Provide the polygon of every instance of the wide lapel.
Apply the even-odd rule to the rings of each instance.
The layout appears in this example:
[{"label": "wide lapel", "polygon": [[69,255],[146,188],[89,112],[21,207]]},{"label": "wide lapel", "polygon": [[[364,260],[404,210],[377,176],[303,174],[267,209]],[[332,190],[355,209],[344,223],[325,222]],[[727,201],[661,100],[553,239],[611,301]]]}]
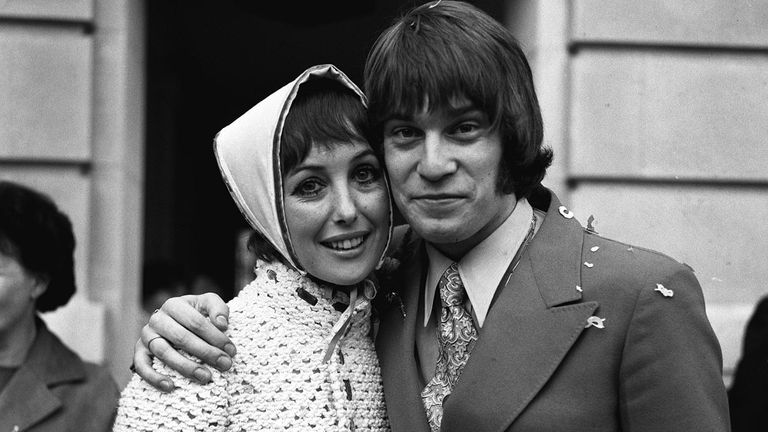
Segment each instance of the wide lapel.
[{"label": "wide lapel", "polygon": [[580,284],[580,267],[583,238],[583,229],[577,221],[562,216],[557,199],[552,195],[544,223],[523,255],[519,265],[507,280],[490,311],[475,347],[459,381],[445,405],[442,431],[499,431],[506,430],[547,382],[583,330],[588,318],[598,306],[597,302],[580,303],[581,296],[576,286]]},{"label": "wide lapel", "polygon": [[16,372],[0,395],[0,409],[3,413],[0,417],[0,430],[4,431],[19,430],[24,430],[42,420],[61,408],[62,403],[48,388],[47,384],[37,376],[33,369],[25,365]]},{"label": "wide lapel", "polygon": [[41,421],[61,408],[63,402],[50,391],[49,387],[60,383],[77,381],[85,378],[85,372],[82,361],[70,350],[63,345],[48,329],[41,319],[36,319],[38,333],[23,364],[13,376],[0,395],[0,409],[4,413],[0,418],[0,430],[14,430],[14,426],[18,426],[21,431]]},{"label": "wide lapel", "polygon": [[422,276],[426,259],[423,246],[419,240],[415,258],[404,263],[397,278],[392,283],[395,287],[386,287],[399,293],[403,308],[400,307],[400,300],[395,299],[386,312],[383,314],[379,332],[376,338],[376,347],[381,369],[388,415],[393,431],[419,431],[430,432],[420,394],[422,387],[415,350],[415,339],[419,300],[421,290]]}]

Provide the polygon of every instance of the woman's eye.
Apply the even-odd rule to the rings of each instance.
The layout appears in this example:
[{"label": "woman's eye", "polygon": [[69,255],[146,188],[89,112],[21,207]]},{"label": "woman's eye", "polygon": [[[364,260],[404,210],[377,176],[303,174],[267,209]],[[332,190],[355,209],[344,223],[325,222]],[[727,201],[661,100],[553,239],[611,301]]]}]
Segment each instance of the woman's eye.
[{"label": "woman's eye", "polygon": [[368,184],[373,182],[378,179],[379,175],[379,171],[372,166],[365,166],[357,169],[354,173],[354,180],[360,183],[364,184]]},{"label": "woman's eye", "polygon": [[314,179],[310,179],[302,182],[295,188],[294,193],[296,195],[305,197],[317,195],[322,189],[322,184],[318,181]]}]

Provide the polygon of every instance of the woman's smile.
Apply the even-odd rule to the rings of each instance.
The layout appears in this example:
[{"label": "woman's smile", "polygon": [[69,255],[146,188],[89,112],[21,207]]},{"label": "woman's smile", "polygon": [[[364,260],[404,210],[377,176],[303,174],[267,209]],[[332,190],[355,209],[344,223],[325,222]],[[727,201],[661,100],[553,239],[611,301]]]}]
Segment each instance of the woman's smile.
[{"label": "woman's smile", "polygon": [[368,235],[353,235],[355,236],[342,239],[341,238],[333,240],[323,241],[320,243],[327,247],[339,251],[348,251],[356,249],[360,249],[360,247],[365,241]]}]

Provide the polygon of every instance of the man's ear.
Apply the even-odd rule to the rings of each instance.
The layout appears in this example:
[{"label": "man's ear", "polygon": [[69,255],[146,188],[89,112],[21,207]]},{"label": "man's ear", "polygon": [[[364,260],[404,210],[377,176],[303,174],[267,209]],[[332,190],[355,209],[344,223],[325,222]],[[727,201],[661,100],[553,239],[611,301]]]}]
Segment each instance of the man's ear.
[{"label": "man's ear", "polygon": [[31,291],[30,296],[32,300],[36,300],[47,290],[50,283],[50,278],[47,276],[39,276],[35,275],[33,278],[33,286]]}]

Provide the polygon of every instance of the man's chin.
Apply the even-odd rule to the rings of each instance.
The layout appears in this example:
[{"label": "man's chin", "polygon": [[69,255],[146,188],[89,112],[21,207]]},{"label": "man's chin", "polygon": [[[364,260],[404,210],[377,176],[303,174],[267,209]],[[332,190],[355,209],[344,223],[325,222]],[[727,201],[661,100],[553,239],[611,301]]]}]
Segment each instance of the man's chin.
[{"label": "man's chin", "polygon": [[459,242],[463,240],[461,235],[463,230],[461,224],[448,223],[444,220],[436,219],[431,221],[422,221],[410,224],[411,228],[423,239],[428,242],[434,244],[450,244]]}]

